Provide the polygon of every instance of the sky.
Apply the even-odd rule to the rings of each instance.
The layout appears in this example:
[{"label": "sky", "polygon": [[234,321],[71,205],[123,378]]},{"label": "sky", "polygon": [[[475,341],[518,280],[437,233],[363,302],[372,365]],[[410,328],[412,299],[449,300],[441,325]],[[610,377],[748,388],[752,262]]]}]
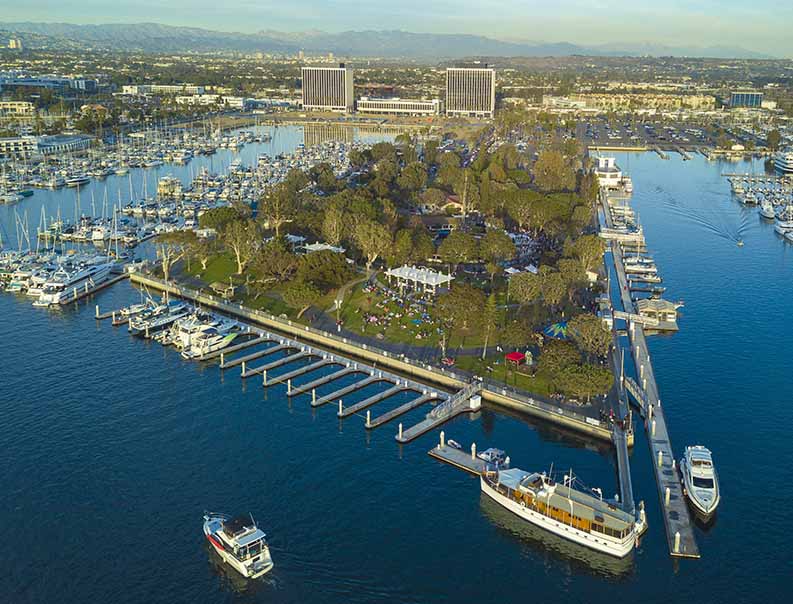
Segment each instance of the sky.
[{"label": "sky", "polygon": [[113,0],[73,0],[69,3],[49,0],[28,0],[12,4],[10,0],[0,0],[0,20],[84,23],[121,23],[152,22],[249,33],[260,30],[303,31],[314,29],[331,32],[368,29],[439,33],[468,33],[509,40],[539,42],[569,42],[582,45],[645,43],[692,47],[718,46],[739,47],[780,57],[793,57],[793,0],[702,0],[695,2],[676,0],[544,0],[361,0]]}]

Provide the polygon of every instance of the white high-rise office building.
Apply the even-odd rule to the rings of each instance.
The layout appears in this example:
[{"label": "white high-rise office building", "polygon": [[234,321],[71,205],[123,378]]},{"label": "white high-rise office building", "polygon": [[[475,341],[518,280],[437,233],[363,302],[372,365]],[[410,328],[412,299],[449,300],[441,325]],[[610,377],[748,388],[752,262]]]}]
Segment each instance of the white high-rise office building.
[{"label": "white high-rise office building", "polygon": [[459,67],[447,68],[446,97],[446,114],[452,116],[487,117],[493,117],[495,106],[495,69],[486,67]]},{"label": "white high-rise office building", "polygon": [[355,107],[353,77],[353,69],[342,64],[337,67],[302,67],[302,96],[303,108],[309,110],[318,110],[348,112],[352,112]]}]

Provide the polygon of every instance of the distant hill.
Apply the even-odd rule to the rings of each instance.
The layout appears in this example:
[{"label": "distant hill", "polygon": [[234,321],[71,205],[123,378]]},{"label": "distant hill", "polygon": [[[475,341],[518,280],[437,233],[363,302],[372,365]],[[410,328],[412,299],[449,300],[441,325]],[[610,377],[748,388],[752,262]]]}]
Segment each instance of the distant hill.
[{"label": "distant hill", "polygon": [[57,47],[72,48],[76,45],[88,48],[127,51],[170,52],[214,52],[218,51],[294,53],[301,49],[309,53],[333,53],[342,56],[404,57],[418,59],[454,59],[479,56],[501,57],[516,56],[536,57],[581,55],[602,56],[675,56],[725,58],[772,58],[741,48],[719,47],[703,47],[681,48],[656,45],[613,44],[587,47],[565,42],[553,43],[538,43],[498,40],[478,35],[414,33],[396,30],[380,31],[350,31],[338,33],[315,31],[288,33],[268,30],[250,34],[234,32],[223,32],[191,27],[178,27],[152,23],[88,25],[21,22],[17,23],[0,23],[0,31],[19,35],[28,48]]}]

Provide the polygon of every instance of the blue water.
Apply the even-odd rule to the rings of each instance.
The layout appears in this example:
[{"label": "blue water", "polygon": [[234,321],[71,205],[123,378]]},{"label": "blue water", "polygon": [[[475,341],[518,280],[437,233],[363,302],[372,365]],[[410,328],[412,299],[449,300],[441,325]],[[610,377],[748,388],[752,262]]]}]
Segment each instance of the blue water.
[{"label": "blue water", "polygon": [[[259,155],[266,154],[271,157],[294,152],[299,144],[310,145],[327,140],[329,134],[347,131],[347,138],[372,143],[382,140],[393,140],[394,134],[363,132],[353,127],[324,128],[320,125],[307,125],[308,130],[301,126],[254,126],[243,129],[260,134],[270,134],[271,139],[266,142],[247,144],[238,150],[218,148],[217,153],[207,156],[196,156],[186,165],[166,164],[153,168],[133,168],[124,176],[111,176],[103,180],[94,180],[80,188],[79,196],[76,188],[63,188],[58,190],[36,189],[34,195],[23,202],[12,206],[0,205],[0,241],[7,247],[26,247],[27,243],[20,233],[27,230],[33,249],[36,245],[36,233],[42,222],[42,210],[48,224],[59,215],[63,218],[74,222],[79,215],[112,216],[113,207],[122,207],[132,200],[139,201],[145,190],[150,198],[156,195],[158,179],[169,174],[180,179],[186,187],[203,168],[218,174],[224,174],[233,160],[240,159],[244,166],[255,166]],[[27,229],[18,227],[26,225]]]},{"label": "blue water", "polygon": [[[631,457],[636,498],[646,500],[650,530],[633,558],[620,563],[533,531],[481,497],[476,479],[426,456],[438,435],[433,433],[401,448],[394,442],[394,422],[367,434],[360,416],[339,422],[333,406],[311,410],[308,395],[287,399],[283,385],[264,390],[257,379],[242,381],[237,371],[183,361],[176,352],[93,320],[93,303],[114,309],[137,297],[129,284],[119,284],[78,307],[49,312],[33,308],[26,299],[0,294],[2,388],[0,392],[0,475],[4,544],[0,556],[4,577],[1,602],[320,602],[498,602],[555,598],[573,602],[612,602],[621,597],[649,601],[772,602],[783,596],[782,577],[789,576],[791,548],[785,536],[793,493],[789,456],[792,331],[789,323],[793,250],[753,213],[733,201],[719,172],[732,166],[631,155],[630,168],[637,188],[633,199],[672,299],[686,300],[679,334],[649,340],[675,450],[699,441],[713,449],[723,485],[723,501],[715,527],[697,533],[703,559],[676,563],[669,558],[646,441],[639,435]],[[484,411],[479,418],[458,418],[446,427],[447,438],[507,449],[515,464],[526,469],[572,468],[584,481],[609,493],[616,491],[615,462],[610,448],[502,412]],[[269,534],[276,569],[255,585],[245,584],[219,566],[202,542],[201,515],[204,509],[252,513]],[[739,249],[731,237],[734,230],[747,244]],[[403,420],[407,425],[421,417],[418,410]],[[344,401],[351,405],[372,390]],[[375,405],[373,416],[390,407]]]}]

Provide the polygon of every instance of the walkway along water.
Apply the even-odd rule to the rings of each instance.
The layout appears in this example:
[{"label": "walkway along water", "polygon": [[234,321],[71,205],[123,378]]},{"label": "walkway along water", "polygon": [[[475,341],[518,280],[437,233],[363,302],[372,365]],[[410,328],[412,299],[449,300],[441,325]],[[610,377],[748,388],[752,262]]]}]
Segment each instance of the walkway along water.
[{"label": "walkway along water", "polygon": [[[229,315],[238,317],[313,344],[372,363],[376,367],[384,367],[423,382],[434,384],[453,391],[464,389],[471,383],[471,375],[426,363],[420,363],[402,355],[397,355],[366,344],[354,342],[347,339],[260,311],[248,308],[241,304],[233,304],[210,294],[204,293],[140,273],[133,273],[130,278],[133,283],[193,301],[205,307],[214,309]],[[563,427],[612,442],[612,426],[596,417],[590,416],[516,390],[505,385],[480,379],[482,400],[523,412]]]}]

